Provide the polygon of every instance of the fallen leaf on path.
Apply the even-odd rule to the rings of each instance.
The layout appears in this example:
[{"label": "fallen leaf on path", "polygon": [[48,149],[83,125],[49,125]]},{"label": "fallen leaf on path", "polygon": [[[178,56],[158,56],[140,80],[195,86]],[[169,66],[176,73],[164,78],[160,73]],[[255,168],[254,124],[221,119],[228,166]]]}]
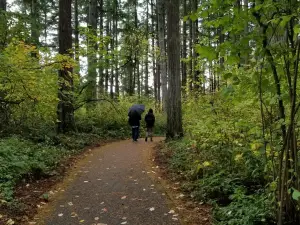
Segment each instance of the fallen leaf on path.
[{"label": "fallen leaf on path", "polygon": [[172,220],[177,221],[178,219],[179,218],[173,217]]},{"label": "fallen leaf on path", "polygon": [[126,220],[127,218],[128,217],[123,217],[122,220]]},{"label": "fallen leaf on path", "polygon": [[107,212],[108,210],[105,208],[102,209],[103,212]]},{"label": "fallen leaf on path", "polygon": [[99,217],[95,217],[94,220],[98,221],[99,219]]},{"label": "fallen leaf on path", "polygon": [[127,196],[123,196],[121,199],[123,200],[127,198]]},{"label": "fallen leaf on path", "polygon": [[37,223],[35,222],[29,222],[29,225],[35,225]]},{"label": "fallen leaf on path", "polygon": [[105,203],[103,202],[99,203],[102,205]]},{"label": "fallen leaf on path", "polygon": [[176,212],[174,210],[170,210],[168,213],[170,214],[174,214]]},{"label": "fallen leaf on path", "polygon": [[12,225],[16,223],[11,219],[9,219],[6,224],[8,225]]},{"label": "fallen leaf on path", "polygon": [[81,220],[78,222],[82,223],[86,220]]},{"label": "fallen leaf on path", "polygon": [[153,211],[156,209],[153,207],[152,207],[148,210]]},{"label": "fallen leaf on path", "polygon": [[84,183],[88,183],[90,181],[84,181]]},{"label": "fallen leaf on path", "polygon": [[62,217],[63,215],[63,213],[58,214],[59,217]]},{"label": "fallen leaf on path", "polygon": [[127,221],[125,221],[121,223],[122,225],[127,224]]},{"label": "fallen leaf on path", "polygon": [[146,190],[144,187],[143,191],[147,191]]},{"label": "fallen leaf on path", "polygon": [[69,206],[73,206],[73,203],[71,202],[68,203]]},{"label": "fallen leaf on path", "polygon": [[72,216],[73,218],[79,216],[74,212],[72,212],[71,214],[71,218]]}]

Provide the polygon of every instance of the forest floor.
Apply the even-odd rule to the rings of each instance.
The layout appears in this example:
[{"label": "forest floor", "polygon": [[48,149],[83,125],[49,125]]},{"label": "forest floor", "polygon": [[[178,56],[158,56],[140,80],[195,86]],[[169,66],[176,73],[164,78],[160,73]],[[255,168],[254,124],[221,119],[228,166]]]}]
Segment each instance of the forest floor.
[{"label": "forest floor", "polygon": [[175,182],[170,180],[163,165],[155,153],[154,148],[162,138],[155,138],[153,142],[144,142],[144,140],[140,140],[136,143],[129,140],[111,143],[104,146],[88,150],[67,172],[62,180],[52,187],[50,191],[48,190],[45,197],[47,201],[40,199],[38,205],[38,212],[35,217],[21,224],[52,225],[73,225],[77,224],[100,225],[115,225],[119,224],[148,225],[175,225],[179,224],[200,225],[210,225],[210,208],[204,205],[200,205],[191,201],[181,193],[179,187],[181,182]]}]

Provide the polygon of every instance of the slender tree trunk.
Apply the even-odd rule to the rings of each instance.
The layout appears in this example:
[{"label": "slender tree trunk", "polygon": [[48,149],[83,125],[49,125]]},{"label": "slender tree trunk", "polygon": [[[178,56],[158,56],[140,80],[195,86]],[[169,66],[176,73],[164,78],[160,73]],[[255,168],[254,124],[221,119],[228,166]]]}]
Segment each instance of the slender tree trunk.
[{"label": "slender tree trunk", "polygon": [[[183,28],[182,51],[182,58],[185,59],[187,58],[187,25],[186,21],[183,21]],[[181,65],[182,71],[182,86],[185,93],[187,82],[187,66],[186,62],[182,62],[182,67]],[[183,16],[186,16],[187,14],[187,0],[183,0]]]},{"label": "slender tree trunk", "polygon": [[[156,79],[157,91],[156,89],[157,97],[157,101],[160,105],[161,101],[161,70],[159,60],[158,58],[157,62]],[[156,35],[156,46],[158,50],[159,48],[159,36],[158,38],[159,32],[159,26],[158,19],[159,21],[158,12],[159,8],[158,3],[159,0],[156,0]]]},{"label": "slender tree trunk", "polygon": [[168,79],[167,70],[166,59],[166,55],[165,48],[166,50],[165,41],[165,4],[164,0],[157,0],[158,14],[158,32],[159,46],[160,54],[159,59],[160,63],[161,77],[162,97],[162,103],[163,109],[164,111],[167,107],[167,101],[168,85],[167,87]]},{"label": "slender tree trunk", "polygon": [[[31,42],[33,45],[38,47],[39,45],[39,39],[40,35],[39,28],[39,17],[38,4],[37,0],[31,0],[31,11],[30,15],[31,19]],[[35,57],[37,57],[37,52],[32,52],[32,56]]]},{"label": "slender tree trunk", "polygon": [[[189,81],[188,86],[189,84],[189,91],[191,92],[193,89],[193,73],[194,75],[193,66],[193,61],[194,63],[193,56],[193,28],[194,24],[192,20],[190,18],[189,23],[189,60],[189,66],[188,71]],[[194,0],[189,0],[189,6],[190,14],[192,11],[192,1]]]},{"label": "slender tree trunk", "polygon": [[146,0],[146,34],[147,44],[146,48],[145,63],[145,96],[148,96],[149,94],[149,62],[148,58],[149,50],[149,18],[149,0]]},{"label": "slender tree trunk", "polygon": [[79,20],[78,9],[79,5],[78,4],[78,0],[74,0],[74,13],[75,27],[74,31],[75,41],[75,59],[78,64],[79,64]]},{"label": "slender tree trunk", "polygon": [[[114,29],[115,47],[117,50],[118,48],[118,21],[119,17],[118,13],[119,5],[118,0],[115,0],[115,14]],[[118,97],[119,97],[120,90],[119,85],[119,68],[118,70],[119,65],[119,61],[118,54],[115,54],[115,87],[115,96]]]},{"label": "slender tree trunk", "polygon": [[[110,19],[111,21],[110,14],[110,0],[106,0],[106,21],[105,30],[106,36],[110,36]],[[105,66],[105,94],[108,94],[109,76],[109,69],[108,69],[110,65],[110,61],[109,61],[108,57],[106,57]],[[109,44],[108,46],[107,44],[106,49],[107,55],[109,51]]]},{"label": "slender tree trunk", "polygon": [[180,49],[180,23],[179,14],[180,0],[168,0],[167,11],[167,43],[169,75],[168,101],[167,114],[167,138],[177,138],[183,136],[182,119],[181,92],[180,67],[180,51],[177,50]]},{"label": "slender tree trunk", "polygon": [[[74,116],[73,100],[72,97],[73,85],[72,68],[66,67],[59,71],[58,77],[59,79],[59,88],[58,95],[59,101],[57,109],[57,116],[58,120],[57,125],[57,133],[64,133],[75,129]],[[59,0],[59,53],[65,55],[70,55],[71,58],[70,52],[68,51],[72,49],[72,29],[71,20],[72,16],[71,7],[72,0]]]},{"label": "slender tree trunk", "polygon": [[6,6],[7,6],[6,0],[0,0],[0,53],[3,48],[4,48],[6,44],[7,28],[6,10]]},{"label": "slender tree trunk", "polygon": [[152,67],[153,72],[154,90],[154,98],[156,102],[158,102],[157,93],[157,70],[155,54],[155,40],[157,32],[156,27],[155,21],[157,21],[157,18],[155,14],[156,14],[154,8],[154,4],[153,0],[150,1],[151,7],[151,14],[152,32],[151,38],[152,44],[152,59],[153,69]]},{"label": "slender tree trunk", "polygon": [[[199,91],[201,86],[200,81],[200,72],[197,68],[197,61],[198,55],[195,48],[196,48],[196,44],[198,43],[198,38],[199,34],[198,29],[198,19],[193,22],[193,34],[192,32],[193,38],[193,49],[194,47],[193,54],[193,77],[194,89],[195,91]],[[196,12],[198,8],[198,0],[193,0],[193,12]]]},{"label": "slender tree trunk", "polygon": [[104,50],[103,46],[104,40],[103,41],[104,35],[104,18],[103,14],[104,12],[103,8],[104,0],[100,0],[99,14],[100,14],[99,24],[100,28],[100,41],[101,45],[100,46],[99,65],[98,69],[99,73],[99,94],[104,94],[104,68],[103,70],[104,64],[104,56],[102,52]]},{"label": "slender tree trunk", "polygon": [[89,10],[88,23],[89,33],[92,37],[88,38],[88,73],[87,80],[88,78],[87,98],[90,99],[96,99],[97,97],[97,88],[96,84],[97,74],[96,68],[97,62],[97,58],[96,53],[97,55],[97,44],[94,40],[97,35],[97,19],[98,15],[97,8],[97,0],[90,0],[89,3]]}]

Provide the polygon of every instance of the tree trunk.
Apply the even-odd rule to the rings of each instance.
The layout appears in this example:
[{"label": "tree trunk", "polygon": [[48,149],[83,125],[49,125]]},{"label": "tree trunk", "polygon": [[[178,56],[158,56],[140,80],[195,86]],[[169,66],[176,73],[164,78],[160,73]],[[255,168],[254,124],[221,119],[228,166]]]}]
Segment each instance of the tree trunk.
[{"label": "tree trunk", "polygon": [[149,14],[149,6],[148,8],[149,3],[148,0],[146,0],[146,34],[147,44],[146,48],[145,63],[145,96],[148,96],[149,94],[149,64],[148,60],[149,46]]},{"label": "tree trunk", "polygon": [[6,0],[0,0],[0,53],[3,48],[4,48],[6,44],[7,28],[6,10],[6,4],[7,6]]},{"label": "tree trunk", "polygon": [[[57,126],[57,133],[64,133],[75,129],[73,101],[72,97],[73,85],[72,68],[66,67],[59,71],[58,77],[59,79],[59,88],[58,95],[59,101],[57,109],[57,115],[58,119]],[[72,49],[72,34],[71,17],[72,19],[71,6],[72,0],[59,0],[59,53],[65,55],[70,55],[71,58],[70,52],[68,51]]]},{"label": "tree trunk", "polygon": [[[159,62],[157,62],[156,79],[156,83],[157,87],[156,89],[157,97],[157,101],[160,105],[161,101],[161,72],[159,60],[156,60]],[[156,40],[156,46],[159,50],[159,40],[158,36],[159,32],[158,19],[159,21],[158,12],[159,9],[158,5],[158,1],[160,0],[156,0],[156,35],[157,33]]]},{"label": "tree trunk", "polygon": [[[186,21],[183,21],[183,30],[182,51],[182,58],[185,59],[187,58],[187,25]],[[182,86],[185,93],[187,81],[187,66],[186,62],[182,62],[182,67],[181,65],[182,71]],[[183,16],[186,16],[187,14],[187,0],[183,0]]]},{"label": "tree trunk", "polygon": [[87,81],[88,79],[87,98],[90,99],[96,99],[97,97],[97,88],[96,84],[97,74],[96,68],[97,60],[96,51],[97,53],[97,44],[94,40],[97,34],[97,0],[90,0],[89,3],[89,11],[88,22],[89,34],[92,37],[88,37],[88,72]]},{"label": "tree trunk", "polygon": [[[32,0],[31,3],[31,11],[30,15],[31,19],[31,41],[32,45],[37,46],[39,45],[39,39],[40,35],[39,28],[39,15],[38,4],[37,0]],[[37,57],[37,52],[32,52],[32,56],[35,57]]]},{"label": "tree trunk", "polygon": [[[117,50],[118,48],[118,21],[119,17],[118,13],[119,5],[118,0],[115,0],[115,12],[114,29],[115,47]],[[118,54],[115,54],[115,87],[115,96],[118,97],[119,97],[120,88],[119,87],[119,68],[118,70],[119,65],[119,61]]]},{"label": "tree trunk", "polygon": [[163,109],[164,111],[167,107],[167,97],[168,89],[167,82],[168,82],[167,67],[166,63],[165,40],[165,0],[157,0],[158,14],[158,34],[159,44],[160,54],[159,59],[160,63],[161,77],[162,97],[162,103]]},{"label": "tree trunk", "polygon": [[[100,53],[99,57],[99,61],[100,61],[98,69],[99,73],[99,94],[104,94],[104,71],[103,67],[104,63],[103,61],[104,57],[103,58],[103,54],[104,53]],[[104,35],[104,27],[103,6],[103,0],[100,0],[100,5],[99,10],[100,18],[99,22],[100,28],[100,42],[102,45],[99,46],[101,47],[100,52],[102,52],[104,50],[103,47],[104,39],[103,41]]]},{"label": "tree trunk", "polygon": [[181,91],[180,68],[180,51],[177,50],[180,49],[180,41],[179,16],[180,0],[168,0],[167,15],[167,41],[168,61],[169,81],[168,96],[167,119],[167,138],[177,138],[183,136],[182,119]]},{"label": "tree trunk", "polygon": [[[106,0],[106,19],[105,32],[106,36],[110,36],[110,4],[110,0]],[[106,57],[105,64],[105,94],[108,94],[108,90],[109,76],[109,70],[108,68],[110,64],[108,57]],[[109,44],[108,46],[107,44],[106,49],[107,54],[108,54],[109,48]]]},{"label": "tree trunk", "polygon": [[[194,75],[193,66],[193,33],[193,26],[194,24],[192,20],[190,18],[189,23],[189,60],[189,66],[188,71],[189,81],[188,86],[189,84],[189,91],[191,92],[193,89],[193,73]],[[190,14],[192,11],[192,1],[194,0],[189,0],[189,6]]]},{"label": "tree trunk", "polygon": [[[193,64],[193,83],[194,87],[193,87],[195,91],[199,91],[200,87],[201,87],[200,82],[200,73],[198,69],[197,68],[197,61],[198,55],[195,48],[196,48],[196,44],[198,43],[198,38],[199,34],[198,29],[198,19],[196,19],[193,23],[193,30],[192,34],[193,44],[193,58],[192,56]],[[198,0],[191,0],[193,1],[193,5],[192,8],[194,13],[197,12],[198,6]]]},{"label": "tree trunk", "polygon": [[74,31],[75,39],[75,59],[78,64],[79,64],[79,23],[78,6],[79,8],[78,4],[78,0],[75,0],[74,3],[74,13],[75,27]]}]

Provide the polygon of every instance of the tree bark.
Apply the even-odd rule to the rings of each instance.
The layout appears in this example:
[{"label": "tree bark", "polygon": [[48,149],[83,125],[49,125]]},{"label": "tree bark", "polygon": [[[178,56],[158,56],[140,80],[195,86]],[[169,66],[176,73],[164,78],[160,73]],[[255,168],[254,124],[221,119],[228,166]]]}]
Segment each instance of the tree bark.
[{"label": "tree bark", "polygon": [[75,44],[75,59],[78,64],[79,64],[79,20],[78,9],[79,5],[78,4],[78,0],[74,0],[74,15],[75,27],[74,31],[75,41],[74,40]]},{"label": "tree bark", "polygon": [[[183,35],[182,44],[182,58],[185,59],[187,58],[187,25],[186,21],[183,21],[183,32],[182,37]],[[182,71],[182,85],[184,92],[185,92],[187,81],[187,66],[186,62],[182,62],[182,67],[181,65]],[[183,16],[186,16],[187,14],[187,0],[183,0]]]},{"label": "tree bark", "polygon": [[168,0],[167,15],[167,41],[168,61],[169,81],[168,96],[167,119],[167,138],[178,138],[183,136],[182,119],[181,91],[180,68],[180,51],[177,50],[180,49],[180,43],[179,14],[180,0]]},{"label": "tree bark", "polygon": [[99,89],[99,95],[104,94],[104,71],[103,66],[104,68],[104,61],[103,63],[104,57],[102,51],[104,50],[103,46],[104,40],[103,41],[104,35],[104,15],[103,17],[104,12],[103,7],[104,0],[100,0],[99,14],[100,14],[99,22],[100,30],[100,44],[101,42],[100,48],[100,52],[99,59],[100,61],[98,69],[99,73],[99,85],[98,83]]},{"label": "tree bark", "polygon": [[166,50],[165,41],[165,1],[169,1],[167,0],[157,0],[158,14],[158,34],[159,44],[160,54],[159,58],[160,64],[161,78],[162,98],[162,107],[164,111],[167,107],[167,103],[168,85],[167,87],[168,79],[167,71],[166,58],[166,53],[165,48]]},{"label": "tree bark", "polygon": [[[57,126],[57,133],[64,133],[70,131],[75,130],[74,115],[73,101],[72,97],[73,85],[72,68],[65,67],[60,70],[58,75],[59,81],[59,88],[58,95],[59,101],[57,109],[57,115],[58,119]],[[72,19],[71,6],[72,0],[59,0],[59,53],[63,55],[68,55],[72,57],[69,50],[73,49],[72,48],[72,34],[71,17]]]},{"label": "tree bark", "polygon": [[97,9],[97,0],[90,0],[89,3],[89,7],[88,26],[89,34],[92,37],[88,37],[88,72],[87,81],[88,79],[87,98],[90,99],[96,99],[97,97],[97,88],[96,84],[97,74],[96,68],[97,60],[96,51],[97,53],[97,44],[94,40],[97,35],[97,18],[98,14]]},{"label": "tree bark", "polygon": [[0,51],[4,48],[6,44],[7,28],[6,10],[7,3],[6,0],[0,0]]},{"label": "tree bark", "polygon": [[148,59],[149,47],[149,15],[149,2],[150,1],[146,0],[146,34],[147,44],[146,48],[145,63],[145,96],[148,96],[149,94],[149,63]]}]

